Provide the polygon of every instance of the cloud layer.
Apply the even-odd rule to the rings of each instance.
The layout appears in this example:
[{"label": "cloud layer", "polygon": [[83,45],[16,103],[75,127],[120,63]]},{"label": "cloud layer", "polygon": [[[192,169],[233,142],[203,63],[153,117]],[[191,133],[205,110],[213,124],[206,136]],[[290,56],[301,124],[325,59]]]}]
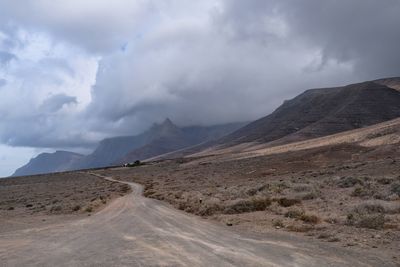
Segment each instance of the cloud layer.
[{"label": "cloud layer", "polygon": [[172,0],[109,1],[105,0],[69,1],[35,0],[22,1],[6,0],[0,3],[0,143],[12,146],[79,149],[91,147],[102,137],[136,133],[167,116],[180,125],[201,124],[212,124],[256,119],[269,113],[283,101],[310,87],[334,86],[349,82],[400,75],[400,26],[400,1],[354,0],[345,1],[325,0],[284,1],[272,0],[214,0],[194,1]]}]

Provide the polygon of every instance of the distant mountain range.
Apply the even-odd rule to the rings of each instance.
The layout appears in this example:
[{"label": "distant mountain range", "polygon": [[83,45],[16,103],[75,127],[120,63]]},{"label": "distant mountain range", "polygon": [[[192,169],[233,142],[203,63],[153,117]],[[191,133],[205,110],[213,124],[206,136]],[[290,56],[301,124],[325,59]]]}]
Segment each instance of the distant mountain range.
[{"label": "distant mountain range", "polygon": [[105,167],[139,160],[143,160],[151,157],[212,140],[216,140],[242,127],[246,123],[233,123],[206,127],[200,126],[185,127],[181,128],[177,127],[170,119],[166,119],[162,124],[155,124],[148,130],[141,134],[134,136],[125,136],[109,138],[102,140],[92,154],[85,156],[70,152],[64,151],[58,151],[54,153],[44,153],[31,160],[28,164],[18,169],[12,176],[19,176],[73,170],[95,168]]},{"label": "distant mountain range", "polygon": [[[275,146],[329,135],[345,131],[364,127],[400,117],[400,78],[389,78],[348,85],[342,87],[315,89],[310,89],[290,100],[286,101],[271,114],[255,121],[222,138],[217,141],[192,147],[165,155],[161,155],[158,159],[180,157],[191,155],[209,155],[228,148],[235,148],[239,150],[245,147],[261,144],[269,146]],[[226,151],[235,151],[230,149]]]},{"label": "distant mountain range", "polygon": [[54,172],[59,172],[67,170],[72,169],[74,164],[84,158],[84,155],[79,154],[66,151],[57,151],[53,153],[43,153],[32,159],[27,164],[20,168],[16,170],[13,176],[21,176],[39,174]]},{"label": "distant mountain range", "polygon": [[242,123],[237,123],[207,127],[198,126],[179,128],[168,119],[161,124],[155,124],[148,131],[136,136],[130,136],[109,138],[102,141],[93,153],[87,156],[66,152],[57,152],[53,154],[42,154],[17,171],[14,175],[20,175],[47,172],[101,167],[147,159],[160,159],[180,157],[191,155],[203,155],[212,154],[222,150],[235,151],[227,148],[253,146],[261,143],[265,147],[270,147],[326,136],[337,133],[372,125],[400,117],[400,78],[388,78],[332,88],[310,89],[290,100],[286,101],[271,114],[246,125]]}]

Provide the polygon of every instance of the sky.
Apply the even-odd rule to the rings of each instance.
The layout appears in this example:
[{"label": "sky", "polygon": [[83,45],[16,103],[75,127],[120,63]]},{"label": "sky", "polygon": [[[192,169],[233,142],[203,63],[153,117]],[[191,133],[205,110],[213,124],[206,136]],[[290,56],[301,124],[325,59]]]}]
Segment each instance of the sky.
[{"label": "sky", "polygon": [[400,1],[396,0],[207,0],[197,1],[175,0],[12,0],[1,0],[0,5],[0,176],[7,176],[38,153],[61,150],[89,153],[101,138],[139,133],[155,122],[159,122],[168,117],[178,125],[206,125],[242,121],[250,121],[269,114],[283,102],[310,88],[334,86],[386,77],[400,76]]}]

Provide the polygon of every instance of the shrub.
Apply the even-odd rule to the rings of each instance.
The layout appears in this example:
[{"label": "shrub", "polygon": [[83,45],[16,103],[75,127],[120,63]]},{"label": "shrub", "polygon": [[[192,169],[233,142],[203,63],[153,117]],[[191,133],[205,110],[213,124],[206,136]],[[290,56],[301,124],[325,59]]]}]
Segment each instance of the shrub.
[{"label": "shrub", "polygon": [[379,213],[383,213],[385,212],[385,208],[380,203],[368,202],[366,203],[364,203],[357,206],[353,209],[354,212],[360,214],[366,214]]},{"label": "shrub", "polygon": [[355,186],[356,184],[363,185],[363,181],[361,179],[353,177],[342,177],[338,183],[338,186],[342,188],[349,188]]},{"label": "shrub", "polygon": [[283,228],[284,226],[283,222],[281,221],[283,220],[278,219],[273,221],[273,226],[277,228]]},{"label": "shrub", "polygon": [[215,204],[209,205],[207,205],[203,207],[199,210],[198,214],[202,216],[209,216],[219,212],[222,209],[221,206],[216,203]]},{"label": "shrub", "polygon": [[277,202],[283,207],[288,207],[292,206],[296,204],[300,204],[302,202],[298,199],[293,199],[283,198],[279,198]]},{"label": "shrub", "polygon": [[385,216],[382,214],[378,214],[376,215],[370,215],[361,217],[357,223],[356,226],[363,228],[376,229],[383,229],[385,221]]},{"label": "shrub", "polygon": [[327,233],[322,233],[318,235],[317,238],[320,239],[326,239],[331,237],[331,234]]},{"label": "shrub", "polygon": [[119,186],[120,191],[121,193],[125,193],[129,192],[131,188],[130,187],[130,186],[126,184],[123,184]]},{"label": "shrub", "polygon": [[297,219],[301,218],[302,215],[304,215],[304,211],[302,210],[290,210],[285,213],[285,217]]},{"label": "shrub", "polygon": [[143,194],[144,197],[150,197],[156,193],[156,191],[154,190],[149,189],[151,190],[145,190]]},{"label": "shrub", "polygon": [[363,214],[351,213],[347,215],[347,224],[349,225],[353,225],[357,227],[363,228],[374,229],[378,230],[383,229],[385,222],[385,218],[384,214]]},{"label": "shrub", "polygon": [[301,200],[311,200],[316,199],[320,196],[320,192],[314,191],[304,194],[301,198],[303,199]]},{"label": "shrub", "polygon": [[393,181],[393,179],[387,178],[381,178],[376,181],[379,183],[385,185],[391,184]]},{"label": "shrub", "polygon": [[315,224],[316,224],[320,221],[319,217],[315,216],[317,215],[308,214],[304,214],[302,215],[301,215],[300,219],[306,223]]},{"label": "shrub", "polygon": [[355,188],[351,194],[351,196],[356,197],[370,197],[374,196],[376,192],[375,192],[374,188],[372,188],[371,184],[366,184],[365,186],[361,187],[359,187]]},{"label": "shrub", "polygon": [[93,210],[94,209],[90,206],[86,207],[85,211],[88,212],[92,212]]},{"label": "shrub", "polygon": [[236,214],[240,213],[256,211],[260,211],[264,210],[271,204],[271,200],[267,197],[255,197],[257,198],[245,199],[241,199],[233,201],[233,202],[224,209],[224,213],[227,214]]},{"label": "shrub", "polygon": [[50,212],[58,212],[62,210],[62,207],[59,205],[55,206],[52,206],[50,210]]},{"label": "shrub", "polygon": [[376,213],[393,214],[400,213],[400,203],[375,200],[376,201],[369,201],[361,204],[357,206],[353,209],[353,212],[361,214],[372,214]]},{"label": "shrub", "polygon": [[397,194],[400,198],[400,183],[395,183],[393,184],[392,184],[391,188],[391,192]]},{"label": "shrub", "polygon": [[71,209],[76,212],[77,211],[79,211],[81,207],[79,206],[81,205],[76,205]]},{"label": "shrub", "polygon": [[311,186],[307,184],[301,184],[297,185],[293,187],[293,191],[298,192],[308,192],[313,190],[312,186]]}]

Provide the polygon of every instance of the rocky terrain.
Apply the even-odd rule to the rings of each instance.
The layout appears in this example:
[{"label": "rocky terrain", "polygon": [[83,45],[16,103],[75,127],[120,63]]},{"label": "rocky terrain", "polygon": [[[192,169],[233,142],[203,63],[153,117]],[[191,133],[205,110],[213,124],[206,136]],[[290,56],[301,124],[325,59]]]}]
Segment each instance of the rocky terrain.
[{"label": "rocky terrain", "polygon": [[277,109],[273,113],[250,124],[219,140],[219,144],[223,146],[227,146],[250,142],[254,142],[265,143],[275,141],[275,144],[282,144],[324,136],[340,132],[363,127],[375,124],[396,118],[400,116],[400,92],[396,89],[392,88],[394,84],[398,84],[398,78],[391,79],[365,82],[357,84],[353,84],[342,87],[331,88],[313,89],[308,90],[291,100],[286,101]]},{"label": "rocky terrain", "polygon": [[247,147],[257,145],[264,147],[273,147],[316,138],[376,124],[400,117],[400,78],[389,78],[333,88],[310,89],[290,100],[286,101],[272,113],[249,124],[228,135],[217,140],[155,157],[155,159],[168,159],[194,155],[203,155],[213,153],[217,151],[227,151],[232,152],[241,151]]},{"label": "rocky terrain", "polygon": [[[391,255],[391,260],[399,263],[398,250],[400,246],[400,174],[399,120],[395,120],[388,123],[326,137],[328,143],[316,138],[316,145],[295,149],[278,150],[274,153],[254,154],[249,153],[233,155],[235,153],[150,162],[143,166],[99,171],[99,173],[112,176],[121,180],[134,181],[145,185],[145,196],[167,202],[181,210],[221,222],[226,225],[236,228],[259,232],[282,231],[295,233],[342,246],[365,250],[385,251]],[[294,142],[293,147],[300,145]],[[343,138],[348,141],[342,143]]]}]

